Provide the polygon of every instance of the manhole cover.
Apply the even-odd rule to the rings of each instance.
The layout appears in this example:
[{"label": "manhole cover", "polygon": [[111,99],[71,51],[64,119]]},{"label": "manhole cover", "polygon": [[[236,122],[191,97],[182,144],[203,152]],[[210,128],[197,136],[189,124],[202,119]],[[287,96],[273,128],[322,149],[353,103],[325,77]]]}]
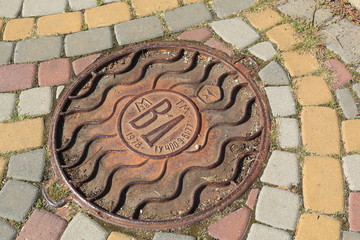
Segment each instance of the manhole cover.
[{"label": "manhole cover", "polygon": [[75,81],[63,94],[54,113],[49,141],[52,152],[52,162],[58,176],[64,179],[67,185],[71,190],[73,199],[92,214],[105,220],[126,227],[156,229],[174,228],[201,220],[218,211],[223,209],[247,190],[257,176],[268,153],[269,141],[269,125],[268,108],[261,93],[254,82],[248,80],[230,59],[215,51],[195,44],[170,42],[159,42],[129,47],[99,60],[78,77]]}]

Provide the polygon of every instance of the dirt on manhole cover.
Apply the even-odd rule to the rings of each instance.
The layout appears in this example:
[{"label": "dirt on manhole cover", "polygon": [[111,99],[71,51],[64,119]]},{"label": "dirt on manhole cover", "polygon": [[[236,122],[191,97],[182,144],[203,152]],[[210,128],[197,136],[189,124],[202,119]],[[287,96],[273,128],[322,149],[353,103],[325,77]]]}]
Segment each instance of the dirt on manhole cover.
[{"label": "dirt on manhole cover", "polygon": [[168,42],[157,42],[125,48],[100,60],[81,73],[67,89],[59,101],[52,120],[49,142],[52,152],[52,163],[57,175],[63,179],[72,192],[73,199],[92,214],[105,220],[125,227],[155,229],[162,229],[178,227],[201,220],[223,209],[247,190],[256,178],[268,153],[270,124],[267,105],[260,91],[254,82],[247,79],[242,72],[244,68],[218,52],[203,46],[188,43]]}]

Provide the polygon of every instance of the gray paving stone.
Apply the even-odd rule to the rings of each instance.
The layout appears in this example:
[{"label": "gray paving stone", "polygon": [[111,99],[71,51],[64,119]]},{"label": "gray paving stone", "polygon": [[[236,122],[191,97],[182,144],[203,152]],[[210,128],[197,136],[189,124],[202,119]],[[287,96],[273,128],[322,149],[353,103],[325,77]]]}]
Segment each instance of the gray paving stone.
[{"label": "gray paving stone", "polygon": [[296,107],[294,99],[289,86],[281,86],[279,87],[266,87],[265,90],[269,101],[273,116],[279,116],[284,117],[296,114]]},{"label": "gray paving stone", "polygon": [[15,239],[17,233],[16,229],[9,224],[5,222],[0,219],[0,240],[11,240]]},{"label": "gray paving stone", "polygon": [[0,66],[3,65],[8,64],[11,60],[13,53],[14,47],[14,43],[10,42],[0,42]]},{"label": "gray paving stone", "polygon": [[353,92],[354,90],[357,95],[359,99],[360,97],[360,83],[356,83],[358,84],[355,84],[352,86]]},{"label": "gray paving stone", "polygon": [[28,40],[21,41],[16,44],[14,55],[14,62],[17,63],[33,62],[38,61],[42,61],[60,57],[62,50],[62,37],[58,36],[59,37],[45,37],[36,39]]},{"label": "gray paving stone", "polygon": [[65,37],[65,52],[67,56],[74,56],[86,54],[100,51],[108,49],[113,47],[113,40],[112,33],[109,27],[105,27],[103,28],[99,28],[93,29],[86,31],[70,34]]},{"label": "gray paving stone", "polygon": [[48,15],[65,12],[65,9],[67,5],[67,0],[24,0],[22,14],[23,17],[37,16]]},{"label": "gray paving stone", "polygon": [[90,8],[96,7],[97,5],[97,4],[96,0],[69,0],[69,4],[72,10],[76,11],[79,10]]},{"label": "gray paving stone", "polygon": [[90,218],[82,213],[78,213],[71,221],[68,225],[63,234],[61,238],[61,240],[85,240],[83,239],[90,240],[104,240],[106,239],[108,234],[103,228]]},{"label": "gray paving stone", "polygon": [[259,71],[259,76],[263,82],[267,85],[289,85],[290,81],[288,73],[286,72],[282,66],[275,61],[271,61],[268,65],[266,65],[263,69]]},{"label": "gray paving stone", "polygon": [[44,170],[45,164],[45,153],[43,149],[38,149],[33,151],[21,154],[16,155],[11,157],[8,166],[7,177],[10,177],[19,180],[31,181],[36,182],[41,182],[43,177]]},{"label": "gray paving stone", "polygon": [[254,223],[253,225],[252,223],[250,230],[248,234],[247,240],[291,240],[291,238],[290,234],[282,230],[277,229],[260,224]]},{"label": "gray paving stone", "polygon": [[19,14],[20,13],[23,2],[23,0],[0,0],[0,17],[11,18],[16,18]]},{"label": "gray paving stone", "polygon": [[182,235],[170,233],[160,232],[156,232],[153,238],[153,240],[193,240],[197,239],[191,236]]},{"label": "gray paving stone", "polygon": [[344,166],[343,164],[344,169],[344,173],[346,178],[349,185],[350,190],[355,191],[360,191],[360,155],[351,155],[343,157]]},{"label": "gray paving stone", "polygon": [[274,227],[283,229],[288,230],[294,230],[299,216],[300,198],[298,195],[282,189],[275,188],[264,186],[261,191],[259,195],[258,201],[255,213],[255,218],[256,220]]},{"label": "gray paving stone", "polygon": [[240,50],[245,48],[250,45],[256,41],[260,38],[259,34],[249,25],[240,19],[236,18],[231,19],[215,21],[210,25],[213,29],[221,38],[237,47]]},{"label": "gray paving stone", "polygon": [[273,46],[270,42],[261,42],[248,49],[249,52],[259,58],[263,60],[263,61],[267,61],[271,59],[272,57],[276,55],[276,51]]},{"label": "gray paving stone", "polygon": [[345,231],[343,232],[343,236],[342,240],[360,240],[360,232],[355,232]]},{"label": "gray paving stone", "polygon": [[24,221],[32,207],[36,201],[38,197],[38,188],[29,183],[24,182],[16,180],[8,180],[0,192],[0,217],[10,219],[16,221]]},{"label": "gray paving stone", "polygon": [[16,94],[10,93],[0,93],[0,122],[3,121],[11,119],[12,114],[15,108],[16,100]]},{"label": "gray paving stone", "polygon": [[147,17],[126,22],[115,25],[114,29],[117,41],[118,41],[119,45],[131,44],[159,37],[163,35],[163,31],[162,26],[159,20],[156,16],[150,16],[152,17]]},{"label": "gray paving stone", "polygon": [[24,115],[25,114],[33,116],[36,116],[45,115],[51,112],[53,100],[52,99],[52,92],[50,87],[41,87],[37,88],[33,88],[28,90],[23,91],[20,95],[19,109],[18,110],[20,115]]},{"label": "gray paving stone", "polygon": [[337,89],[336,92],[336,96],[339,102],[339,104],[344,114],[347,119],[354,119],[358,113],[358,111],[355,100],[354,99],[352,96],[351,91],[348,89]]},{"label": "gray paving stone", "polygon": [[273,151],[269,159],[266,167],[262,176],[260,180],[267,183],[271,184],[285,187],[289,187],[293,185],[297,185],[299,182],[299,168],[296,154],[282,151]]},{"label": "gray paving stone", "polygon": [[214,10],[216,13],[220,18],[224,18],[230,15],[241,11],[246,9],[256,2],[256,0],[215,0],[213,4],[214,6]]},{"label": "gray paving stone", "polygon": [[168,25],[169,25],[171,32],[178,32],[187,29],[187,28],[207,21],[212,20],[211,13],[203,3],[196,3],[188,5],[165,12],[165,20]]},{"label": "gray paving stone", "polygon": [[58,86],[56,90],[56,99],[60,99],[59,98],[62,92],[65,88],[65,86],[63,85],[59,86]]},{"label": "gray paving stone", "polygon": [[280,147],[284,149],[287,148],[296,148],[300,146],[300,134],[299,125],[297,120],[292,118],[276,118],[276,123],[279,129],[279,143]]}]

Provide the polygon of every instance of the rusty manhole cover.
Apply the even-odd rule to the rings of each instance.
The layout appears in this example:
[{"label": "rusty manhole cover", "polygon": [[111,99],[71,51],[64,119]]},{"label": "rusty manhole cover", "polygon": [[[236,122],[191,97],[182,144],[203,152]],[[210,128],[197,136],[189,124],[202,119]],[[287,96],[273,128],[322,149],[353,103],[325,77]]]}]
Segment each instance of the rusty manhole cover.
[{"label": "rusty manhole cover", "polygon": [[261,93],[254,82],[248,80],[239,69],[245,69],[218,52],[195,44],[170,42],[158,42],[149,44],[128,47],[98,61],[81,74],[65,92],[59,102],[54,114],[49,141],[52,152],[52,162],[57,175],[63,179],[72,192],[72,196],[75,201],[94,215],[112,223],[131,228],[163,229],[178,227],[201,220],[224,208],[245,192],[256,178],[268,153],[269,143],[269,123],[268,108]]}]

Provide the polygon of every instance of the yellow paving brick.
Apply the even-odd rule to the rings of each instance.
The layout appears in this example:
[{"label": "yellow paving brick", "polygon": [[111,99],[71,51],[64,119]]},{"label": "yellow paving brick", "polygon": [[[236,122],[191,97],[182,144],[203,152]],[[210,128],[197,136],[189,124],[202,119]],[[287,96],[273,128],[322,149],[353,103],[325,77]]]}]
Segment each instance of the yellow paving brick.
[{"label": "yellow paving brick", "polygon": [[327,155],[340,154],[340,130],[338,124],[338,118],[335,110],[330,108],[324,107],[304,107],[301,114],[302,136],[303,143],[307,152],[323,155]]},{"label": "yellow paving brick", "polygon": [[177,0],[133,0],[132,3],[133,6],[137,15],[140,16],[145,16],[157,11],[163,11],[175,8],[179,6]]},{"label": "yellow paving brick", "polygon": [[30,36],[32,31],[33,31],[35,20],[34,18],[22,18],[18,19],[13,19],[9,21],[6,25],[3,36],[3,40],[8,41],[12,41],[26,38]]},{"label": "yellow paving brick", "polygon": [[183,0],[184,4],[189,4],[197,2],[200,2],[202,0]]},{"label": "yellow paving brick", "polygon": [[41,17],[38,19],[37,26],[37,30],[40,35],[45,35],[66,34],[81,31],[82,24],[83,22],[82,18],[82,13],[80,12],[71,12],[67,13],[64,13],[52,15]]},{"label": "yellow paving brick", "polygon": [[315,56],[309,53],[291,52],[287,52],[283,53],[285,67],[287,68],[291,76],[300,76],[304,75],[309,74],[315,71],[319,68],[319,65]]},{"label": "yellow paving brick", "polygon": [[340,221],[330,217],[322,215],[306,213],[301,216],[298,224],[298,228],[295,236],[295,240],[340,240],[341,230],[341,225]]},{"label": "yellow paving brick", "polygon": [[344,145],[346,152],[359,151],[360,151],[360,120],[348,120],[342,122],[342,140],[343,138]]},{"label": "yellow paving brick", "polygon": [[262,30],[266,29],[275,25],[279,22],[281,21],[281,16],[275,11],[271,9],[267,8],[263,10],[258,12],[254,12],[246,14],[246,16],[250,23],[255,27],[260,30]]},{"label": "yellow paving brick", "polygon": [[13,123],[0,123],[0,153],[20,150],[28,148],[34,148],[41,147],[43,142],[44,122],[42,118],[38,118],[34,119],[31,119]]},{"label": "yellow paving brick", "polygon": [[95,28],[105,26],[107,26],[121,22],[126,21],[131,19],[130,10],[128,5],[124,2],[119,2],[117,3],[109,4],[102,6],[86,10],[84,15],[85,17],[85,22],[88,24],[89,28]]},{"label": "yellow paving brick", "polygon": [[331,94],[330,90],[326,82],[322,77],[314,76],[307,76],[309,77],[305,77],[299,78],[295,80],[297,88],[296,92],[297,94],[298,101],[303,105],[316,105],[325,104],[332,100],[333,98]]},{"label": "yellow paving brick", "polygon": [[0,157],[0,181],[2,181],[2,179],[5,173],[5,169],[7,164],[6,160],[4,158]]},{"label": "yellow paving brick", "polygon": [[333,214],[344,210],[344,188],[342,170],[341,164],[339,160],[330,157],[310,156],[305,157],[303,172],[303,191],[304,205],[307,210],[311,210],[329,214]]},{"label": "yellow paving brick", "polygon": [[123,234],[118,232],[112,232],[109,236],[107,240],[136,240],[136,239],[128,235]]},{"label": "yellow paving brick", "polygon": [[298,37],[295,31],[290,24],[282,24],[284,25],[277,26],[273,28],[266,33],[270,41],[274,42],[280,50],[284,51],[286,50],[290,50],[295,44],[299,42]]}]

